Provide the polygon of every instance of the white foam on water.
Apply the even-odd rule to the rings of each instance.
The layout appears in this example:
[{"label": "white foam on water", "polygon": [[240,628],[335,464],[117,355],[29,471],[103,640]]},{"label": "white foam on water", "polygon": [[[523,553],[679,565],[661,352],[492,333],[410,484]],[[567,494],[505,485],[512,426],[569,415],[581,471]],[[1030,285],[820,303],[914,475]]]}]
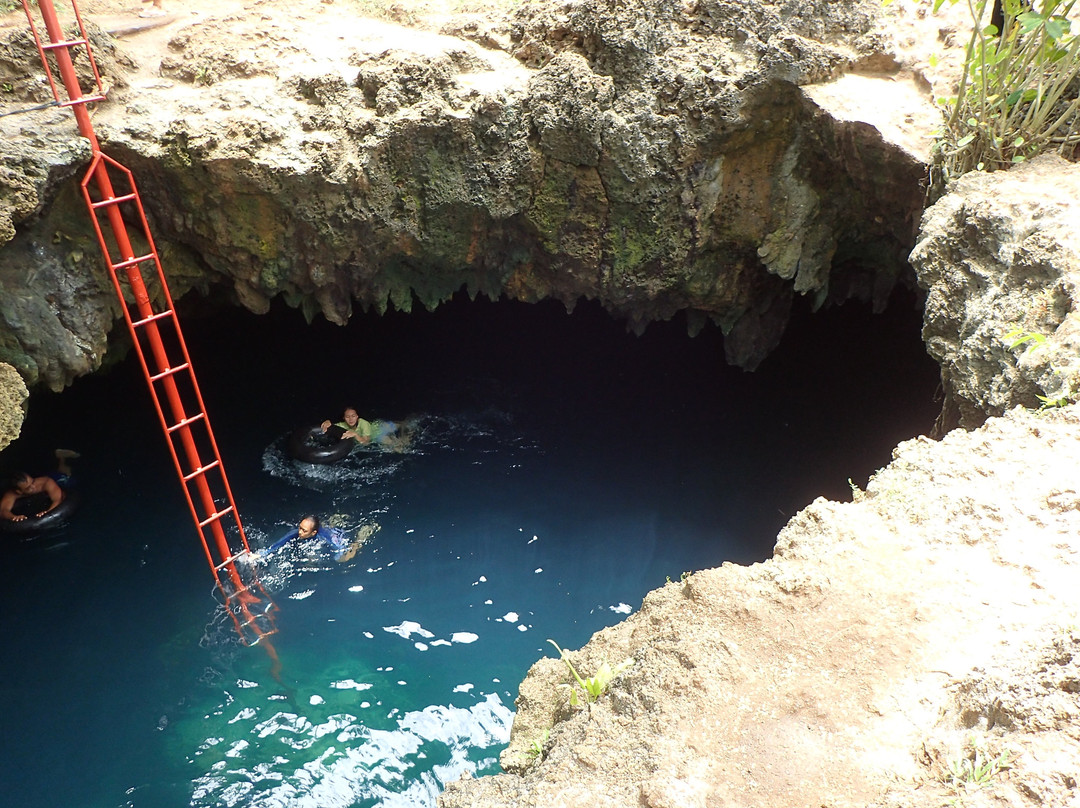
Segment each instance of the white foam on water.
[{"label": "white foam on water", "polygon": [[358,682],[352,679],[343,679],[331,683],[329,687],[336,689],[349,689],[359,691],[364,691],[372,688],[374,686],[370,683]]},{"label": "white foam on water", "polygon": [[383,627],[383,630],[389,633],[397,634],[405,639],[410,639],[413,634],[426,638],[433,638],[435,635],[431,632],[423,628],[419,623],[412,621],[404,621],[396,626]]},{"label": "white foam on water", "polygon": [[240,721],[253,719],[257,717],[257,712],[252,707],[247,707],[240,710],[233,718],[228,721],[229,724],[233,724]]}]

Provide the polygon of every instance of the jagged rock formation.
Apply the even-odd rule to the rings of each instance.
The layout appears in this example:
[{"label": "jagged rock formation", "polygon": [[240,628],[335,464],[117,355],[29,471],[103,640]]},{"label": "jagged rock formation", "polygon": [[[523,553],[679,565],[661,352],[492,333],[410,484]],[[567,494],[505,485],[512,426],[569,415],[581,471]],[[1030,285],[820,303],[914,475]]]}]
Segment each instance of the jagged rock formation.
[{"label": "jagged rock formation", "polygon": [[[146,33],[101,51],[112,98],[95,112],[95,124],[110,153],[135,171],[174,292],[224,286],[247,308],[261,312],[275,295],[340,324],[354,309],[437,305],[459,290],[524,300],[596,298],[635,329],[685,309],[694,324],[711,318],[725,330],[727,361],[753,369],[782,335],[793,294],[811,295],[816,303],[859,297],[883,305],[897,281],[915,284],[906,263],[922,204],[926,137],[935,120],[929,94],[911,75],[910,38],[895,37],[898,19],[936,31],[941,22],[923,20],[905,3],[885,8],[877,1],[792,3],[642,0],[522,3],[505,19],[453,18],[436,33],[357,18],[350,3],[260,3],[196,20],[154,42]],[[71,179],[84,157],[64,112],[5,118],[0,186],[0,358],[18,368],[26,380],[58,389],[100,364],[116,309]],[[29,103],[43,97],[34,54],[22,37],[9,38],[0,57],[0,77],[10,77],[13,98]],[[893,122],[835,113],[834,78],[868,81],[878,109],[896,107]]]},{"label": "jagged rock formation", "polygon": [[5,363],[0,363],[0,450],[4,449],[19,435],[25,414],[25,407],[29,395],[26,387],[15,368]]},{"label": "jagged rock formation", "polygon": [[[1049,155],[1005,173],[972,173],[961,178],[953,191],[927,211],[912,261],[921,282],[929,291],[924,318],[923,338],[931,355],[941,365],[946,405],[942,425],[972,427],[1015,406],[1039,406],[1038,395],[1055,400],[1080,389],[1080,238],[1077,234],[1077,201],[1080,197],[1080,166]],[[1039,336],[1012,350],[1015,331]]]}]

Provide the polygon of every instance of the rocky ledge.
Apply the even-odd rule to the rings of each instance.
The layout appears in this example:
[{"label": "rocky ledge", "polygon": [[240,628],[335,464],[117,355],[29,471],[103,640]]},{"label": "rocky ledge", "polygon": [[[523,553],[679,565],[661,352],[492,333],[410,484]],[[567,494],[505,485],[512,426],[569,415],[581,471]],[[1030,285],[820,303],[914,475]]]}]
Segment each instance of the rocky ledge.
[{"label": "rocky ledge", "polygon": [[[128,10],[121,2],[84,0],[109,100],[95,106],[93,121],[106,150],[135,172],[175,297],[197,287],[261,313],[275,296],[341,324],[359,309],[434,307],[458,291],[527,301],[596,299],[635,330],[684,310],[694,329],[711,319],[723,329],[728,362],[752,369],[779,342],[794,295],[808,295],[817,305],[857,298],[883,306],[897,283],[916,283],[907,262],[923,203],[929,134],[938,123],[930,86],[949,59],[929,65],[954,25],[927,12],[929,3],[868,0],[798,3],[643,0],[488,4],[485,15],[425,16],[388,2],[380,20],[359,13],[380,5],[358,0],[192,0],[163,27],[136,31],[100,12]],[[118,311],[76,188],[87,154],[66,109],[0,117],[0,359],[16,367],[27,383],[59,389],[101,365]],[[10,105],[34,105],[50,99],[32,43],[15,16],[0,31],[0,82]],[[125,34],[116,42],[101,27]]]}]

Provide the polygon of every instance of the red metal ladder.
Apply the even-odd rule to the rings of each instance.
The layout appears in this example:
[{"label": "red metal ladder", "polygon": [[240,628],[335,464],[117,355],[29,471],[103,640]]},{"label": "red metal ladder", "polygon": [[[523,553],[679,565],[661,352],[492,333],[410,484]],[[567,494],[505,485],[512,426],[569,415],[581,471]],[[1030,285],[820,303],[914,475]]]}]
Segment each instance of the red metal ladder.
[{"label": "red metal ladder", "polygon": [[[217,446],[176,312],[131,171],[102,153],[85,104],[104,99],[100,78],[75,0],[71,1],[79,34],[67,40],[51,0],[39,0],[38,5],[50,42],[43,44],[28,0],[22,0],[56,103],[73,109],[81,134],[90,141],[93,157],[81,185],[82,193],[172,457],[218,590],[243,642],[252,646],[276,631],[273,614],[276,607],[257,578],[253,564],[246,562],[250,549]],[[98,92],[84,97],[70,51],[84,49]],[[50,54],[55,61],[69,98],[62,102],[49,61]],[[110,232],[115,252],[105,235]],[[147,288],[147,282],[153,287],[153,299]]]}]

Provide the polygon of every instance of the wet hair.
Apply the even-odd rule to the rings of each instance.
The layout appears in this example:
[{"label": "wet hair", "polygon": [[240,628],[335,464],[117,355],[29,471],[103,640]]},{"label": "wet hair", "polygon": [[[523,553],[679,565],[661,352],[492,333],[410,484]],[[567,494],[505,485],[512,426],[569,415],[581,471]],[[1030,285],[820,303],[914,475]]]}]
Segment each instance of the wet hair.
[{"label": "wet hair", "polygon": [[8,489],[15,491],[19,485],[28,479],[32,480],[33,478],[26,471],[18,471],[11,474],[8,479],[7,484]]},{"label": "wet hair", "polygon": [[313,529],[317,531],[321,527],[321,523],[318,517],[314,515],[309,514],[301,518],[298,524],[300,524],[310,519],[313,525]]}]

